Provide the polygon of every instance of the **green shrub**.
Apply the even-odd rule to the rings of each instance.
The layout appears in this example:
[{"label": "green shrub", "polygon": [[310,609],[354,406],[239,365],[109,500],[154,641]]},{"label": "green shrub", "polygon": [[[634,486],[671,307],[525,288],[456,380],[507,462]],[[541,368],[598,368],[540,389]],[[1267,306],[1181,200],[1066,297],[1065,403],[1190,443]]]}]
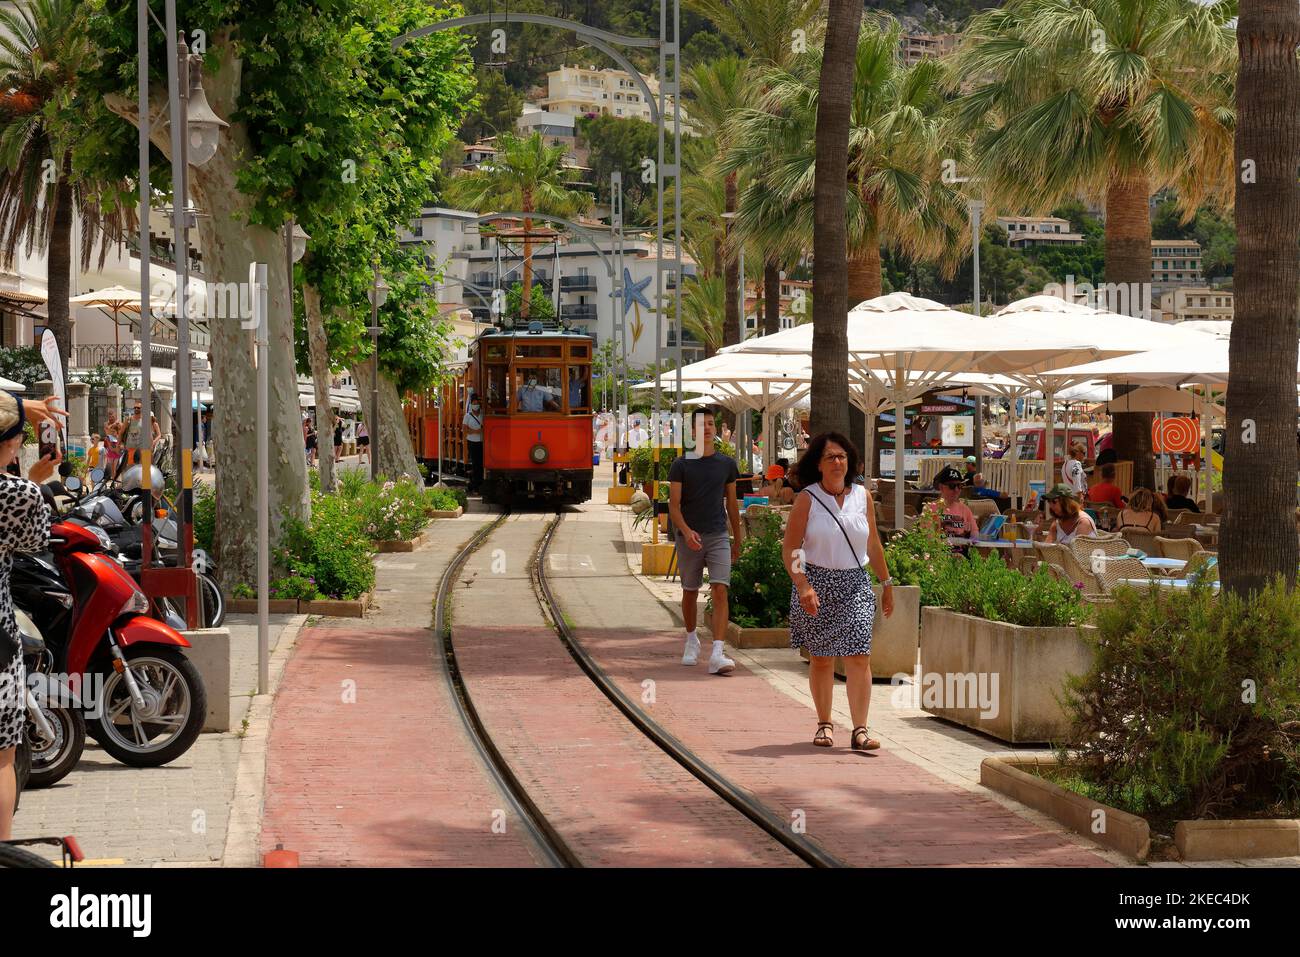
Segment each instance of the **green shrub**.
[{"label": "green shrub", "polygon": [[1056,579],[1041,571],[1033,576],[1026,576],[1007,566],[999,556],[973,554],[964,560],[958,559],[944,566],[934,584],[933,596],[937,603],[958,612],[991,620],[1032,627],[1060,627],[1080,624],[1087,620],[1089,611],[1076,587]]},{"label": "green shrub", "polygon": [[308,468],[308,479],[310,491],[315,493],[320,491],[320,472],[318,468]]},{"label": "green shrub", "polygon": [[322,597],[314,580],[297,575],[293,575],[274,580],[269,583],[269,597],[275,599],[289,599],[311,601],[318,600]]},{"label": "green shrub", "polygon": [[1114,604],[1099,611],[1097,632],[1088,638],[1096,653],[1093,670],[1068,682],[1065,702],[1077,751],[1060,755],[1064,774],[1084,779],[1106,803],[1163,817],[1297,816],[1300,812],[1300,592],[1286,590],[1280,581],[1248,599],[1225,593],[1217,598],[1208,586],[1177,590],[1118,589]]},{"label": "green shrub", "polygon": [[216,506],[215,492],[209,485],[199,483],[194,486],[193,495],[193,525],[194,545],[211,555],[213,550],[213,543],[215,528]]},{"label": "green shrub", "polygon": [[940,584],[949,569],[960,560],[947,543],[938,523],[927,515],[922,517],[910,530],[896,534],[885,546],[885,553],[890,575],[898,585],[920,586],[920,602],[922,606],[943,604],[939,591]]},{"label": "green shrub", "polygon": [[387,481],[380,485],[368,483],[357,501],[364,511],[364,530],[372,541],[408,541],[416,537],[428,523],[426,490],[416,480],[405,478],[395,481]]},{"label": "green shrub", "polygon": [[235,585],[232,591],[232,598],[239,599],[251,599],[256,598],[256,591],[249,585],[242,583]]},{"label": "green shrub", "polygon": [[[631,450],[631,461],[630,465],[632,482],[638,485],[653,480],[654,460],[654,447],[646,447]],[[670,468],[678,450],[662,446],[659,450],[658,476],[660,480],[666,479]]]},{"label": "green shrub", "polygon": [[353,600],[373,587],[375,579],[371,542],[365,530],[365,503],[341,493],[313,496],[311,526],[292,518],[286,518],[282,532],[282,543],[276,554],[277,565],[291,575],[314,580],[319,591],[329,598]]},{"label": "green shrub", "polygon": [[[730,620],[742,628],[766,628],[787,627],[792,583],[783,561],[782,552],[783,537],[780,516],[769,512],[752,518],[750,535],[743,542],[739,558],[733,564],[728,595]],[[707,607],[712,611],[711,598]]]},{"label": "green shrub", "polygon": [[425,504],[430,509],[444,511],[451,511],[463,506],[462,501],[463,491],[446,488],[430,488],[425,491]]}]

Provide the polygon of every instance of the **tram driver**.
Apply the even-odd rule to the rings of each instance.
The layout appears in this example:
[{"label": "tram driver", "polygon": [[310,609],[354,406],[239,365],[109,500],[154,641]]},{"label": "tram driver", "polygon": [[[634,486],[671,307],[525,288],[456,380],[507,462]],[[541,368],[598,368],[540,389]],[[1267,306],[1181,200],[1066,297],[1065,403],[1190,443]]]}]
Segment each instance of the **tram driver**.
[{"label": "tram driver", "polygon": [[528,412],[559,411],[560,408],[550,389],[539,384],[537,369],[526,370],[526,382],[518,391],[518,412]]}]

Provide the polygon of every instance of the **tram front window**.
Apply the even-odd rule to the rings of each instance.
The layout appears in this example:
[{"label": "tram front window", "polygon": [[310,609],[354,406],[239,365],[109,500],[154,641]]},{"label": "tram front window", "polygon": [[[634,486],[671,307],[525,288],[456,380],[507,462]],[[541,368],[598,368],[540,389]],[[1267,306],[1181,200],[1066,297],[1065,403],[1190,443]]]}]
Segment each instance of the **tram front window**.
[{"label": "tram front window", "polygon": [[505,365],[488,365],[487,370],[487,408],[496,411],[506,411],[507,407],[506,391],[507,371]]},{"label": "tram front window", "polygon": [[524,412],[560,411],[560,397],[562,393],[561,369],[556,367],[525,367],[515,370],[515,379],[516,411]]}]

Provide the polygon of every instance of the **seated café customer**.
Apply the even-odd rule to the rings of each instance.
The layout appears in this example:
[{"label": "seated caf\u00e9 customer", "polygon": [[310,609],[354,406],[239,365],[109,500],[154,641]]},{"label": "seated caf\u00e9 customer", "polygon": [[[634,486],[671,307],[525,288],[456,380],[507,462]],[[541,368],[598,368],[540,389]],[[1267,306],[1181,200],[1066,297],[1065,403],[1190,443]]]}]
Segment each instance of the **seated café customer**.
[{"label": "seated caf\u00e9 customer", "polygon": [[978,524],[972,511],[959,497],[963,482],[963,476],[955,467],[947,466],[936,475],[934,485],[940,491],[941,499],[927,503],[925,512],[939,517],[942,529],[945,535],[951,537],[971,538],[978,533]]},{"label": "seated caf\u00e9 customer", "polygon": [[1049,518],[1053,520],[1047,539],[1048,543],[1061,544],[1068,544],[1080,535],[1094,535],[1098,529],[1090,515],[1083,511],[1072,487],[1060,482],[1044,496],[1047,503]]},{"label": "seated caf\u00e9 customer", "polygon": [[977,473],[973,478],[972,483],[974,497],[994,499],[1001,498],[1002,494],[998,491],[987,486],[986,481],[982,473]]},{"label": "seated caf\u00e9 customer", "polygon": [[1196,502],[1187,495],[1191,488],[1191,480],[1189,476],[1176,474],[1169,477],[1168,485],[1168,493],[1165,499],[1165,504],[1168,509],[1183,509],[1199,513],[1200,510]]},{"label": "seated caf\u00e9 customer", "polygon": [[787,460],[781,459],[778,463],[768,467],[765,473],[766,484],[760,489],[759,494],[767,497],[770,505],[789,505],[794,503],[794,492],[786,480],[786,467],[783,463]]},{"label": "seated caf\u00e9 customer", "polygon": [[1117,520],[1117,528],[1122,533],[1126,528],[1150,532],[1159,532],[1162,527],[1162,519],[1155,509],[1156,498],[1150,489],[1140,488],[1135,490],[1129,499],[1127,506],[1120,513]]},{"label": "seated caf\u00e9 customer", "polygon": [[1116,470],[1113,463],[1108,463],[1100,467],[1101,481],[1090,488],[1088,494],[1089,503],[1110,505],[1121,510],[1126,502],[1119,485],[1113,484]]}]

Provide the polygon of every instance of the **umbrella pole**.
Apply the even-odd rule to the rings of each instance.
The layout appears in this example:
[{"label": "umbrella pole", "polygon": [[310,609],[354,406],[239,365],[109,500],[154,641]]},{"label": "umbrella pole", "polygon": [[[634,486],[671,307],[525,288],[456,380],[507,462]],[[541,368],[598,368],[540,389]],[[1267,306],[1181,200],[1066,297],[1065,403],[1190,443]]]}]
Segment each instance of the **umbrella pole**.
[{"label": "umbrella pole", "polygon": [[1053,488],[1054,460],[1054,391],[1049,388],[1044,390],[1045,404],[1045,445],[1044,449],[1045,469],[1045,491],[1049,491]]},{"label": "umbrella pole", "polygon": [[1011,493],[1017,501],[1017,507],[1024,509],[1024,498],[1020,491],[1021,485],[1019,472],[1016,405],[1017,400],[1013,395],[1010,401],[1010,407],[1008,421],[1008,429],[1011,459],[1011,473],[1014,486]]}]

